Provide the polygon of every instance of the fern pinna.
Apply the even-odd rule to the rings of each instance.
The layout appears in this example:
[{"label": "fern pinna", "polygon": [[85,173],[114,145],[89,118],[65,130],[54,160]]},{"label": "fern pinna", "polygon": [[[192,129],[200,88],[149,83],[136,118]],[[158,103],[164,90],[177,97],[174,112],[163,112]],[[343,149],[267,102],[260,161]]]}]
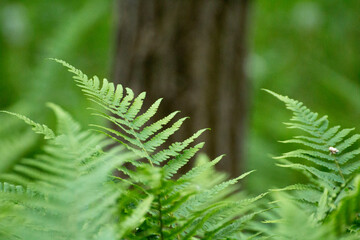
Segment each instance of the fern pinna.
[{"label": "fern pinna", "polygon": [[286,104],[286,107],[294,113],[290,123],[285,123],[289,128],[298,129],[306,134],[298,136],[288,140],[281,142],[285,143],[298,144],[304,147],[283,154],[282,156],[274,158],[280,161],[279,166],[299,170],[307,176],[310,182],[309,184],[295,184],[279,190],[290,192],[297,202],[304,206],[304,209],[311,212],[314,222],[320,222],[329,221],[333,218],[332,213],[337,210],[343,198],[353,193],[354,183],[353,179],[359,172],[360,162],[357,156],[360,154],[360,148],[358,148],[357,143],[360,138],[360,134],[351,134],[354,128],[345,129],[341,129],[340,126],[329,127],[329,122],[326,116],[320,117],[298,101],[285,96],[280,95],[268,90],[265,90]]},{"label": "fern pinna", "polygon": [[[142,109],[145,93],[135,96],[132,90],[121,85],[116,86],[105,79],[101,82],[96,76],[89,78],[79,70],[63,61],[54,59],[75,75],[74,78],[77,84],[88,97],[92,101],[99,105],[105,112],[94,109],[94,114],[104,118],[118,127],[119,131],[99,125],[92,125],[120,143],[133,152],[141,159],[146,159],[146,161],[130,161],[131,167],[119,167],[120,171],[130,177],[120,181],[130,181],[138,195],[132,200],[136,202],[149,195],[155,196],[145,221],[136,231],[129,232],[127,239],[221,239],[250,234],[243,230],[246,222],[254,216],[245,206],[255,201],[262,196],[247,200],[221,200],[234,189],[230,187],[250,173],[245,173],[237,178],[217,183],[204,189],[200,187],[194,180],[205,172],[219,161],[221,157],[194,168],[181,177],[174,179],[174,175],[203,147],[204,143],[192,144],[205,130],[200,130],[184,141],[172,143],[166,148],[160,148],[166,143],[168,138],[180,128],[186,118],[182,118],[176,121],[169,127],[168,125],[178,112],[174,112],[163,118],[150,124],[147,124],[155,114],[160,104],[161,98],[152,104],[150,108],[146,110]],[[133,202],[129,201],[126,206],[131,206]]]}]

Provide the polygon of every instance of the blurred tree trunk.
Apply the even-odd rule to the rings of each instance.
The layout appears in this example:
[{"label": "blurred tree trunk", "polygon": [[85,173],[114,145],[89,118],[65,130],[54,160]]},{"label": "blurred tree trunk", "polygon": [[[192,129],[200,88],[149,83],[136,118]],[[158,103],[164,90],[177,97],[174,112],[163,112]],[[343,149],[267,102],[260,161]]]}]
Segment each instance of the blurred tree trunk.
[{"label": "blurred tree trunk", "polygon": [[159,115],[163,116],[175,110],[181,110],[182,114],[191,117],[180,132],[175,136],[176,140],[184,139],[200,128],[212,128],[201,139],[206,141],[205,151],[211,158],[224,153],[228,156],[219,163],[219,168],[228,171],[233,176],[238,175],[242,168],[244,152],[244,137],[246,127],[248,92],[244,68],[245,42],[248,1],[244,0],[119,0],[119,16],[117,30],[116,55],[114,63],[114,80],[134,89],[138,94],[141,90],[147,92],[147,103],[151,103],[160,97],[164,98]]}]

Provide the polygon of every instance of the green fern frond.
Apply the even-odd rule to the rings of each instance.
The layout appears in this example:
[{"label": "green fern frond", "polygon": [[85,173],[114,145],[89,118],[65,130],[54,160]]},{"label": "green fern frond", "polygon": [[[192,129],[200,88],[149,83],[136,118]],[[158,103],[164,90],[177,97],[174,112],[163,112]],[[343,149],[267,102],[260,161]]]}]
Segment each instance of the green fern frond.
[{"label": "green fern frond", "polygon": [[46,125],[37,123],[30,119],[24,116],[19,114],[6,111],[0,111],[0,113],[4,113],[15,116],[16,117],[23,121],[27,124],[33,127],[32,130],[36,133],[44,135],[44,138],[47,139],[51,139],[55,138],[55,135],[53,131],[48,127]]},{"label": "green fern frond", "polygon": [[359,234],[360,226],[359,218],[360,210],[359,204],[360,198],[360,178],[358,175],[354,180],[351,188],[347,188],[343,193],[341,197],[341,202],[339,199],[339,206],[331,215],[328,219],[328,222],[334,223],[334,228],[336,232],[339,236],[345,233],[349,232]]},{"label": "green fern frond", "polygon": [[[43,198],[29,196],[21,199],[26,207],[22,213],[29,224],[15,231],[23,239],[40,239],[45,238],[50,239],[95,239],[94,236],[103,236],[105,228],[108,236],[116,236],[114,214],[119,196],[121,192],[108,182],[110,173],[115,167],[133,157],[133,154],[125,153],[121,147],[116,147],[105,153],[103,149],[107,148],[112,142],[104,138],[104,136],[81,130],[78,123],[73,120],[70,115],[54,104],[49,105],[55,112],[58,119],[58,136],[48,141],[44,148],[44,152],[33,159],[24,159],[12,169],[11,173],[1,174],[0,178],[10,180],[15,183],[19,183],[23,186],[29,186]],[[23,188],[7,184],[0,185],[3,191],[11,192],[17,190],[22,191]],[[37,228],[33,226],[42,226]]]},{"label": "green fern frond", "polygon": [[[321,221],[327,217],[329,212],[334,211],[339,203],[339,198],[351,182],[354,177],[359,173],[360,163],[356,158],[360,153],[358,146],[354,149],[353,145],[357,144],[360,138],[359,134],[350,135],[354,128],[342,129],[339,126],[329,127],[329,122],[326,116],[320,117],[301,103],[286,96],[283,96],[268,90],[264,90],[266,91],[285,103],[287,108],[292,111],[293,115],[290,122],[285,124],[290,128],[295,128],[308,134],[307,135],[297,136],[292,139],[281,142],[301,145],[301,148],[285,153],[281,157],[274,157],[281,162],[278,166],[296,169],[306,173],[306,175],[313,184],[307,186],[303,185],[295,185],[282,189],[292,191],[294,196],[301,202],[312,205],[312,209],[317,211],[316,216],[316,220]],[[328,192],[328,202],[324,205],[324,197],[322,197],[324,192]],[[319,213],[320,206],[323,206],[323,210]]]},{"label": "green fern frond", "polygon": [[188,215],[192,210],[193,209],[197,209],[202,205],[205,203],[209,203],[209,199],[213,199],[214,196],[229,186],[235,184],[241,179],[242,179],[253,172],[255,171],[251,171],[246,173],[245,173],[238,177],[219,184],[210,189],[192,197],[184,204],[179,209],[176,213],[177,215],[188,216]]},{"label": "green fern frond", "polygon": [[[186,118],[174,120],[178,112],[176,111],[156,121],[152,121],[162,100],[160,98],[147,109],[143,109],[143,104],[145,97],[145,92],[136,96],[132,90],[121,85],[115,85],[105,79],[101,81],[95,76],[90,78],[80,70],[61,60],[53,59],[57,62],[65,66],[69,72],[73,73],[76,84],[81,88],[89,100],[97,104],[102,110],[92,109],[95,115],[103,118],[117,126],[118,130],[99,125],[91,125],[117,141],[133,152],[140,158],[147,159],[148,163],[141,161],[128,161],[130,167],[122,166],[118,169],[129,178],[124,181],[129,181],[134,190],[127,193],[136,197],[127,200],[120,206],[133,206],[145,202],[150,194],[155,198],[146,214],[146,219],[138,228],[126,233],[122,238],[127,239],[147,239],[151,238],[168,239],[189,239],[205,235],[222,224],[233,227],[230,234],[242,232],[243,228],[236,228],[240,225],[239,215],[252,214],[250,210],[243,205],[239,205],[238,211],[230,211],[230,206],[234,206],[240,200],[234,201],[230,200],[229,195],[233,194],[236,189],[235,184],[250,173],[246,173],[237,178],[225,181],[225,174],[210,175],[213,167],[222,157],[194,168],[181,177],[175,180],[174,175],[197,154],[202,147],[204,143],[192,144],[206,129],[201,130],[182,142],[168,143],[168,139],[181,127]],[[195,179],[206,178],[210,179],[200,187]],[[125,219],[134,219],[128,211],[123,210],[124,212],[121,216]],[[251,218],[243,218],[244,223]],[[250,197],[249,202],[253,202]]]},{"label": "green fern frond", "polygon": [[113,83],[109,83],[105,78],[101,84],[98,77],[88,78],[87,75],[69,64],[61,60],[53,59],[68,68],[69,71],[75,74],[74,78],[79,87],[81,87],[90,100],[96,103],[117,117],[110,116],[104,113],[96,115],[103,117],[118,126],[123,132],[115,131],[111,129],[96,125],[94,126],[111,133],[120,138],[119,141],[141,157],[145,157],[151,164],[158,164],[174,155],[174,150],[170,149],[161,153],[161,159],[159,155],[153,155],[165,141],[178,130],[186,118],[183,118],[175,122],[171,127],[164,128],[175,116],[179,112],[174,112],[167,116],[149,125],[145,125],[155,114],[160,104],[161,100],[156,101],[150,108],[144,111],[144,113],[139,115],[145,97],[145,93],[141,93],[139,96],[135,97],[133,92],[130,88],[125,88],[126,93],[123,92],[124,87],[120,84],[115,87]]},{"label": "green fern frond", "polygon": [[333,239],[331,240],[340,239],[354,239],[352,238],[340,238],[334,234],[332,230],[333,228],[331,224],[323,224],[321,225],[316,222],[311,220],[311,216],[298,205],[298,202],[288,198],[282,191],[280,195],[279,191],[275,196],[276,202],[277,207],[272,211],[272,215],[261,228],[262,232],[271,239],[303,239],[320,240]]},{"label": "green fern frond", "polygon": [[152,196],[149,196],[141,202],[131,214],[130,216],[126,216],[128,217],[120,223],[119,228],[120,232],[118,234],[119,237],[123,237],[127,231],[128,232],[129,232],[138,227],[145,219],[145,215],[148,211],[150,208],[153,198]]},{"label": "green fern frond", "polygon": [[255,216],[259,214],[264,211],[259,211],[249,214],[245,215],[238,219],[234,221],[229,221],[226,223],[220,226],[216,229],[211,232],[210,231],[204,239],[223,239],[239,231],[239,229],[243,228],[244,224],[250,220]]},{"label": "green fern frond", "polygon": [[[307,146],[310,150],[302,149],[286,153],[280,158],[285,158],[287,159],[294,158],[307,160],[304,165],[311,165],[306,163],[311,162],[315,163],[315,167],[319,171],[323,170],[318,166],[322,166],[327,168],[326,174],[322,174],[330,177],[330,181],[335,185],[339,183],[345,184],[358,170],[360,168],[355,168],[347,172],[347,177],[343,172],[351,160],[358,154],[359,149],[349,152],[345,152],[345,150],[354,144],[360,139],[360,135],[356,134],[349,137],[350,132],[354,129],[346,129],[340,130],[339,126],[328,128],[329,123],[326,116],[318,119],[318,114],[312,112],[300,102],[267,90],[265,90],[285,103],[288,109],[292,110],[294,115],[293,114],[292,122],[287,124],[290,128],[298,128],[314,136],[310,138],[307,136],[299,136],[294,139],[282,142],[287,143],[297,143]],[[336,148],[339,152],[337,153],[331,153],[329,150],[330,147]],[[306,169],[314,175],[314,171],[310,171],[311,168],[307,167]]]}]

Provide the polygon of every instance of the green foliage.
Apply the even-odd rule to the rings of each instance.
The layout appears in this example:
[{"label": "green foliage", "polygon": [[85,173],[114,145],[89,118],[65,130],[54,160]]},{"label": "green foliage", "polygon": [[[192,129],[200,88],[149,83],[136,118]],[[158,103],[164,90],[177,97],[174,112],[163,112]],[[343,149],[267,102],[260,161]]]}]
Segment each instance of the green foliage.
[{"label": "green foliage", "polygon": [[[287,108],[292,111],[293,115],[290,122],[284,124],[291,129],[297,129],[304,134],[280,142],[298,145],[302,148],[285,153],[279,157],[273,157],[279,161],[279,167],[291,168],[301,172],[308,179],[308,183],[296,184],[280,189],[273,189],[272,192],[277,193],[281,191],[282,195],[275,195],[276,203],[276,209],[267,216],[267,223],[275,225],[270,227],[256,226],[256,228],[261,229],[270,236],[276,236],[276,239],[357,239],[359,236],[357,231],[358,227],[358,185],[359,161],[357,157],[360,151],[356,144],[360,134],[349,135],[353,129],[340,129],[340,126],[330,127],[326,116],[320,117],[298,101],[266,90],[280,100],[285,103]],[[299,233],[296,237],[295,232]]]},{"label": "green foliage", "polygon": [[359,218],[360,210],[359,206],[360,196],[360,177],[358,176],[354,179],[353,183],[354,189],[348,189],[343,195],[338,207],[331,215],[328,221],[334,224],[334,227],[337,234],[340,235],[345,232],[349,232],[357,234],[359,237],[360,223]]},{"label": "green foliage", "polygon": [[[147,215],[147,220],[139,228],[136,234],[132,233],[130,239],[144,239],[154,237],[162,239],[172,239],[177,238],[184,239],[199,238],[222,239],[224,235],[231,236],[243,230],[245,222],[256,214],[248,212],[239,201],[229,200],[226,196],[235,190],[230,188],[251,172],[246,173],[234,179],[218,182],[202,188],[198,187],[194,179],[201,176],[211,166],[221,159],[217,159],[194,168],[181,177],[174,178],[180,168],[187,164],[192,157],[201,149],[204,143],[192,144],[205,130],[200,130],[183,142],[167,143],[168,147],[164,147],[168,138],[180,128],[186,118],[182,118],[170,124],[177,113],[176,111],[161,119],[152,123],[151,119],[155,114],[161,100],[156,101],[149,109],[142,109],[145,92],[135,96],[132,90],[121,85],[114,86],[105,79],[101,82],[98,77],[89,78],[79,70],[63,61],[54,59],[73,73],[75,81],[89,99],[99,105],[103,110],[97,110],[93,113],[109,121],[119,129],[117,130],[99,125],[92,125],[122,144],[144,161],[131,161],[131,168],[123,166],[118,169],[129,177],[129,181],[140,189],[137,198],[144,199],[150,194],[154,196],[150,211]],[[108,115],[107,111],[113,115]]]},{"label": "green foliage", "polygon": [[[356,158],[360,153],[357,147],[358,134],[350,135],[352,129],[340,130],[340,126],[330,127],[326,116],[319,117],[300,102],[267,90],[271,94],[284,102],[293,115],[287,127],[303,133],[282,143],[302,146],[275,158],[281,167],[295,169],[306,176],[306,181],[255,196],[250,196],[239,188],[238,182],[254,171],[247,172],[234,179],[228,179],[227,174],[216,171],[214,167],[224,156],[211,160],[202,154],[198,154],[204,143],[194,143],[205,130],[200,130],[181,142],[170,143],[168,139],[181,127],[186,118],[175,120],[176,111],[156,121],[152,120],[160,105],[161,100],[156,101],[147,109],[142,108],[146,93],[135,95],[131,89],[94,77],[90,78],[79,70],[63,61],[54,59],[73,73],[76,84],[80,87],[89,100],[97,104],[99,108],[90,108],[95,116],[99,116],[112,124],[114,128],[98,124],[90,124],[95,131],[85,130],[70,115],[57,105],[51,103],[47,104],[55,113],[57,121],[56,131],[43,124],[39,124],[25,116],[7,111],[2,112],[15,116],[32,127],[33,132],[44,136],[45,144],[41,152],[20,160],[15,164],[3,164],[8,167],[0,173],[0,239],[94,239],[104,240],[127,239],[320,239],[359,239],[359,217],[360,179],[358,174],[359,162]],[[178,172],[192,159],[196,159],[194,166],[184,174]],[[17,148],[16,143],[8,152]]]},{"label": "green foliage", "polygon": [[53,139],[55,136],[52,130],[45,125],[41,125],[22,115],[6,111],[0,111],[0,113],[6,113],[14,116],[22,120],[27,124],[33,127],[32,129],[35,133],[42,134],[44,135],[45,139]]},{"label": "green foliage", "polygon": [[271,227],[268,226],[261,229],[269,236],[269,239],[277,239],[282,240],[289,239],[300,240],[304,239],[313,240],[325,240],[348,239],[346,240],[355,239],[359,239],[353,235],[342,235],[342,236],[334,234],[334,225],[330,223],[320,224],[313,221],[306,212],[298,205],[296,201],[289,200],[289,199],[286,195],[277,193],[274,197],[276,199],[276,203],[275,203],[278,207],[271,213],[273,214],[272,218],[277,219],[272,221],[267,221],[265,225],[270,225]]},{"label": "green foliage", "polygon": [[[79,124],[72,119],[69,115],[56,105],[50,104],[57,116],[58,124],[56,136],[45,145],[43,153],[36,156],[32,159],[22,159],[10,172],[1,174],[0,178],[4,181],[2,194],[2,204],[11,205],[6,207],[9,212],[15,215],[15,219],[21,226],[15,229],[10,235],[25,239],[104,239],[103,236],[115,235],[114,222],[110,220],[116,209],[116,202],[122,192],[109,182],[109,175],[114,168],[131,157],[128,153],[123,152],[123,148],[117,147],[106,153],[102,150],[107,148],[111,142],[100,135],[87,131],[81,131]],[[40,125],[26,118],[26,121],[36,126],[42,126],[45,132],[52,131],[44,125]],[[7,200],[9,193],[18,195]],[[34,131],[43,134],[37,127]],[[16,183],[16,186],[11,185],[6,182]],[[26,224],[19,223],[24,221]]]},{"label": "green foliage", "polygon": [[[340,126],[329,127],[329,123],[327,116],[319,117],[317,113],[312,112],[300,102],[267,90],[270,93],[285,103],[287,108],[293,112],[293,116],[290,123],[285,123],[289,128],[301,130],[305,135],[296,136],[292,139],[281,142],[285,143],[298,144],[303,147],[283,154],[281,157],[274,157],[280,161],[279,166],[296,169],[304,172],[311,182],[305,190],[303,186],[297,189],[294,185],[293,189],[305,192],[309,191],[326,194],[325,204],[326,212],[336,207],[343,192],[347,190],[353,179],[358,173],[360,166],[360,162],[355,159],[360,153],[360,148],[351,148],[360,138],[359,134],[349,134],[355,129],[340,129]],[[308,204],[320,204],[320,199],[313,201],[313,199],[307,199],[303,192],[300,199]],[[316,217],[321,222],[327,215],[321,214]],[[339,152],[332,152],[331,148],[335,148]],[[314,195],[313,192],[310,197]]]},{"label": "green foliage", "polygon": [[[201,130],[182,142],[168,143],[167,139],[179,129],[185,118],[176,121],[170,125],[177,112],[152,123],[150,119],[156,112],[161,100],[156,101],[149,109],[141,109],[145,93],[135,96],[131,89],[125,88],[125,95],[121,84],[116,87],[105,79],[101,84],[97,77],[89,78],[80,71],[65,63],[61,62],[73,72],[77,83],[83,90],[90,100],[100,105],[104,111],[96,110],[94,114],[104,118],[119,127],[119,131],[100,125],[91,125],[98,129],[107,131],[109,138],[90,131],[83,131],[78,123],[74,121],[70,115],[54,104],[47,105],[54,110],[58,121],[57,132],[22,115],[6,111],[3,112],[17,117],[31,126],[34,132],[43,135],[46,142],[42,152],[31,157],[24,158],[4,172],[0,174],[2,185],[0,208],[5,210],[0,217],[0,237],[6,239],[153,239],[221,239],[231,237],[253,235],[246,230],[246,224],[257,214],[248,206],[262,198],[265,194],[250,199],[239,193],[237,183],[251,172],[245,173],[237,178],[228,180],[226,175],[218,173],[214,170],[214,165],[219,162],[222,156],[210,161],[204,157],[200,157],[195,167],[182,176],[177,171],[190,161],[202,147],[204,143],[192,144],[205,130]],[[126,147],[110,147],[114,142],[110,139],[114,139]],[[117,168],[123,177],[110,175]]]}]

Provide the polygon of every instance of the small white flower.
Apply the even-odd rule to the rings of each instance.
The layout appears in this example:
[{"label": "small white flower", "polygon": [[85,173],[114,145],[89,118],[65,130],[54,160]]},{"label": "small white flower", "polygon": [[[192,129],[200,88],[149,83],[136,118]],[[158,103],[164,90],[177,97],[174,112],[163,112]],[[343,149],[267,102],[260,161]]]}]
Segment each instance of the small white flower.
[{"label": "small white flower", "polygon": [[333,147],[329,147],[329,150],[331,154],[336,154],[340,151],[338,149]]}]

